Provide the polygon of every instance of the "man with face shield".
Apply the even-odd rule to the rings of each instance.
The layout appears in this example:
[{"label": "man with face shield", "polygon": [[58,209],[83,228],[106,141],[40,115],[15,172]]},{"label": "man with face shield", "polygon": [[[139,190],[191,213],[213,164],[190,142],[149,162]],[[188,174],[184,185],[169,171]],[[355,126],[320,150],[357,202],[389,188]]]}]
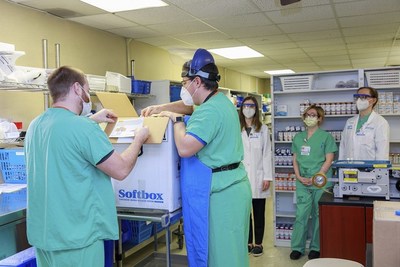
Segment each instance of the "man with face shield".
[{"label": "man with face shield", "polygon": [[25,140],[25,149],[28,183],[27,228],[28,242],[36,248],[37,265],[41,267],[67,266],[104,266],[104,240],[117,240],[119,235],[115,199],[110,176],[121,181],[130,173],[135,164],[142,145],[146,140],[149,134],[147,127],[139,128],[131,145],[121,154],[116,153],[106,134],[102,131],[98,123],[103,122],[115,122],[117,114],[105,109],[89,117],[78,115],[87,115],[91,109],[88,81],[82,71],[64,66],[57,69],[49,76],[47,82],[54,105],[32,121],[28,128]]},{"label": "man with face shield", "polygon": [[[295,135],[292,145],[293,159],[293,166],[296,177],[296,216],[291,241],[291,245],[292,251],[289,258],[296,260],[305,254],[307,236],[310,214],[311,216],[311,223],[312,235],[309,250],[308,259],[320,258],[319,214],[318,202],[324,191],[312,185],[312,178],[315,174],[320,173],[324,174],[328,177],[332,176],[331,164],[334,158],[334,154],[337,150],[337,146],[333,137],[331,134],[319,128],[324,119],[324,111],[320,106],[312,105],[305,110],[302,116],[303,122],[307,126],[306,130]],[[330,187],[329,182],[323,188]]]},{"label": "man with face shield", "polygon": [[[182,84],[181,95],[182,101],[149,108],[142,112],[143,116],[159,111],[161,116],[168,116],[174,123],[174,136],[177,149],[179,154],[182,158],[181,165],[181,185],[184,227],[189,266],[206,267],[217,267],[221,266],[240,267],[249,266],[247,247],[251,201],[251,190],[246,171],[242,163],[243,157],[243,146],[240,133],[240,125],[236,109],[225,95],[217,91],[219,78],[218,69],[211,54],[206,49],[198,49],[195,53],[192,60],[185,63],[182,70]],[[192,105],[197,105],[189,119],[185,122],[180,113],[170,112],[180,110],[186,111],[184,106],[189,106],[189,112],[193,110]]]},{"label": "man with face shield", "polygon": [[380,115],[373,110],[378,101],[378,93],[374,88],[368,87],[360,87],[354,97],[359,114],[347,120],[342,134],[339,151],[339,160],[346,160],[350,159],[355,160],[389,160],[389,147],[390,131],[388,122]]}]

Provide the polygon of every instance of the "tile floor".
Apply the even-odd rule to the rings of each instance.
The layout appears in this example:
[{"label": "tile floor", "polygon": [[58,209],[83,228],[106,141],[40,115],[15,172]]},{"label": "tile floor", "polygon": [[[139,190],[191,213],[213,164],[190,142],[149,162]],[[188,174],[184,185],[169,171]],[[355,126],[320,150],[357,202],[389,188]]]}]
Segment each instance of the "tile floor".
[{"label": "tile floor", "polygon": [[[255,257],[249,254],[250,264],[251,267],[302,267],[308,259],[307,260],[307,255],[303,257],[296,261],[290,260],[289,256],[290,252],[290,248],[278,247],[274,247],[272,222],[273,220],[273,212],[272,201],[270,197],[267,202],[266,215],[266,223],[264,239],[263,245],[264,247],[264,254],[259,257]],[[144,258],[153,252],[153,246],[149,245],[140,251],[135,253],[123,260],[123,267],[133,267],[136,263]],[[185,249],[179,249],[176,240],[174,239],[171,244],[171,255],[177,254],[178,255],[185,255]],[[165,244],[159,244],[159,252],[165,252]],[[172,263],[172,267],[174,267],[173,262]]]}]

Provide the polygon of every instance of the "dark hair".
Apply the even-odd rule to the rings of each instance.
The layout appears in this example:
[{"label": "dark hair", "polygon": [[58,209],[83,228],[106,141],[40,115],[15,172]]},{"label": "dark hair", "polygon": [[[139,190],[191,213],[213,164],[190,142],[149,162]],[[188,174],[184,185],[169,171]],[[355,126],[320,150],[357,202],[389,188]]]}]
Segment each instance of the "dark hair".
[{"label": "dark hair", "polygon": [[364,89],[368,89],[369,91],[369,95],[370,93],[371,97],[376,99],[375,103],[373,104],[372,108],[374,108],[378,102],[378,94],[377,90],[371,87],[361,87],[357,90],[357,94],[360,90]]},{"label": "dark hair", "polygon": [[197,75],[193,76],[189,76],[189,73],[191,61],[188,61],[183,64],[182,69],[181,77],[186,77],[192,80],[196,77],[199,77],[201,81],[208,90],[212,91],[218,89],[218,82],[220,77],[218,68],[214,63],[210,63],[202,67],[200,70],[204,72],[209,73],[209,79]]},{"label": "dark hair", "polygon": [[322,119],[318,122],[318,125],[322,124],[322,121],[323,123],[325,117],[325,113],[323,108],[314,104],[313,104],[306,108],[303,114],[302,113],[302,117],[303,121],[306,117],[307,112],[312,109],[316,110],[317,114],[318,114],[318,118]]},{"label": "dark hair", "polygon": [[77,69],[67,66],[62,66],[52,72],[48,78],[47,82],[50,94],[54,102],[62,100],[69,92],[71,86],[76,82],[77,82],[83,87],[86,82],[85,74],[81,70]]},{"label": "dark hair", "polygon": [[244,115],[243,114],[243,105],[245,101],[250,100],[255,104],[255,112],[252,123],[255,127],[255,131],[258,132],[261,130],[262,123],[261,123],[260,119],[260,115],[258,102],[254,96],[247,96],[243,101],[241,106],[239,110],[239,117],[241,129],[242,130],[246,128],[246,124]]}]

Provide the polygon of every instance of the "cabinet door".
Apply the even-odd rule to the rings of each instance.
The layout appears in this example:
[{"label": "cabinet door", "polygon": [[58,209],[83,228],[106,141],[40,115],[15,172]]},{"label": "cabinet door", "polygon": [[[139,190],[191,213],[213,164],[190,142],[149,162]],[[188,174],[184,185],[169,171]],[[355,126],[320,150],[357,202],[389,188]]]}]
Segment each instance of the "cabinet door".
[{"label": "cabinet door", "polygon": [[321,257],[341,258],[356,261],[364,265],[365,265],[366,256],[365,219],[365,212],[364,207],[346,206],[320,205],[320,235]]}]

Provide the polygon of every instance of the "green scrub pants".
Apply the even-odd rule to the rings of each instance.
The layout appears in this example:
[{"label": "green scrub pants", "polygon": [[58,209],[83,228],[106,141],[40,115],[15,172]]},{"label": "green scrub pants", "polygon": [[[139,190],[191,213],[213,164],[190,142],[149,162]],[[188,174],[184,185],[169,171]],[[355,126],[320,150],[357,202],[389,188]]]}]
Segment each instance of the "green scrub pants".
[{"label": "green scrub pants", "polygon": [[324,191],[320,189],[312,188],[297,188],[296,193],[297,207],[296,214],[296,218],[293,230],[291,241],[291,246],[292,250],[295,250],[305,254],[306,243],[309,226],[310,214],[311,216],[311,229],[312,233],[310,246],[310,250],[320,251],[319,219],[319,209],[318,202],[322,195]]},{"label": "green scrub pants", "polygon": [[234,184],[223,190],[218,192],[213,192],[210,197],[209,238],[209,267],[219,267],[223,266],[236,267],[249,267],[249,260],[247,248],[248,235],[249,231],[249,220],[252,198],[250,184],[247,178],[238,183]]},{"label": "green scrub pants", "polygon": [[83,248],[67,250],[53,251],[48,251],[36,248],[36,255],[37,267],[75,267],[104,266],[104,240],[99,240],[92,244]]}]

